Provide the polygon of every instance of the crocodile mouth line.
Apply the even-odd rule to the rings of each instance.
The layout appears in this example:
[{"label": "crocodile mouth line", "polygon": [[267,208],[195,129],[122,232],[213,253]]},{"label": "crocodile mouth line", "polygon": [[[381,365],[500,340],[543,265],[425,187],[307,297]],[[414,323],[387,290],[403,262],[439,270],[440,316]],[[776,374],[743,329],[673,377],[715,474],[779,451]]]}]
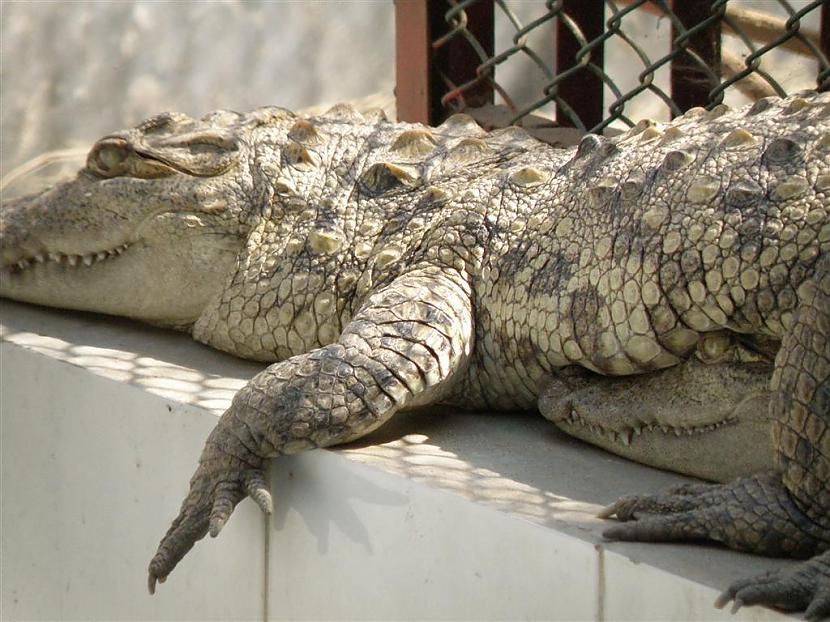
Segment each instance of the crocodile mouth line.
[{"label": "crocodile mouth line", "polygon": [[114,248],[105,250],[81,254],[72,254],[56,252],[42,252],[3,266],[3,271],[16,275],[31,271],[38,266],[65,266],[73,268],[90,267],[123,254],[131,246],[128,242]]},{"label": "crocodile mouth line", "polygon": [[699,426],[672,426],[664,423],[654,422],[638,422],[632,426],[627,426],[620,429],[608,428],[585,419],[572,407],[567,417],[556,420],[556,423],[565,425],[572,428],[580,427],[589,429],[594,434],[602,437],[612,442],[620,442],[626,446],[630,446],[636,436],[640,436],[645,433],[660,432],[667,436],[674,435],[675,437],[690,436],[708,433],[737,422],[737,417],[728,416],[723,420]]}]

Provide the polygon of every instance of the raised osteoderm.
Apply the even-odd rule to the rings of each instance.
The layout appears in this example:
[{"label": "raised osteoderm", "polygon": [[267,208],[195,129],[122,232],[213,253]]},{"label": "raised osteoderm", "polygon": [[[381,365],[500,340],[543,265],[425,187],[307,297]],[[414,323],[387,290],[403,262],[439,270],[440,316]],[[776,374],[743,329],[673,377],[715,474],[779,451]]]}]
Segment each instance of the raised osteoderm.
[{"label": "raised osteoderm", "polygon": [[759,602],[805,610],[814,619],[830,615],[830,113],[830,95],[807,93],[786,100],[764,99],[745,109],[693,109],[669,124],[644,122],[612,140],[589,134],[572,150],[554,149],[514,127],[487,134],[467,117],[454,116],[438,128],[393,123],[340,106],[317,118],[302,118],[276,107],[242,114],[220,110],[200,120],[168,113],[98,141],[78,177],[40,194],[3,204],[1,295],[24,301],[124,315],[188,331],[195,339],[239,356],[272,363],[239,392],[207,442],[184,504],[148,567],[151,592],[204,534],[217,535],[239,501],[250,495],[266,513],[272,506],[262,469],[266,458],[355,439],[376,428],[400,409],[438,402],[485,409],[537,408],[564,431],[642,462],[729,483],[682,487],[657,496],[623,499],[603,513],[624,520],[606,533],[613,538],[648,540],[716,539],[735,549],[807,559],[790,571],[735,583],[722,597],[739,605]]}]

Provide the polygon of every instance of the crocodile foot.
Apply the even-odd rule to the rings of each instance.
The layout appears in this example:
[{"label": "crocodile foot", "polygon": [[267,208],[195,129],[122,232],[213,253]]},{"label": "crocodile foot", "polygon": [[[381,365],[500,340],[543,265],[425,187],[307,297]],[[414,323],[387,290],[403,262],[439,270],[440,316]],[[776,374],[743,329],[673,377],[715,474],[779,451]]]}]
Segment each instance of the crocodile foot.
[{"label": "crocodile foot", "polygon": [[735,608],[751,604],[761,604],[789,609],[806,609],[809,619],[825,619],[830,613],[830,553],[826,552],[830,545],[827,530],[807,517],[794,502],[777,473],[767,472],[738,479],[729,484],[689,484],[672,488],[661,494],[625,497],[600,511],[600,518],[617,517],[622,523],[605,530],[603,534],[608,539],[653,542],[714,540],[735,549],[766,555],[808,558],[821,552],[825,552],[789,570],[735,582],[718,600],[719,607],[734,599]]},{"label": "crocodile foot", "polygon": [[732,613],[744,605],[764,604],[786,610],[805,610],[804,617],[808,620],[817,621],[830,617],[830,550],[821,555],[787,569],[775,572],[770,572],[753,577],[736,581],[716,600],[716,607],[723,608],[728,602],[733,601]]},{"label": "crocodile foot", "polygon": [[[178,515],[161,541],[155,554],[149,565],[148,588],[152,595],[155,591],[157,581],[162,584],[178,563],[196,543],[208,533],[214,538],[219,534],[237,504],[249,495],[266,514],[272,513],[273,503],[261,468],[262,460],[251,460],[251,456],[242,458],[226,452],[228,448],[208,441],[199,465],[190,482],[190,490],[182,505]],[[212,438],[218,436],[215,430]]]}]

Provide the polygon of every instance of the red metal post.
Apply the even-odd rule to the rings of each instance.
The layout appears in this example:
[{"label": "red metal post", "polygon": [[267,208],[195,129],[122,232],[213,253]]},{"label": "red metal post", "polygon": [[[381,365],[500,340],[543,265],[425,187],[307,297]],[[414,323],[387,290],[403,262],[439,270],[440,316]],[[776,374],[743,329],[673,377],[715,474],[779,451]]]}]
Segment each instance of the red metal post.
[{"label": "red metal post", "polygon": [[[826,1],[821,5],[821,21],[820,44],[821,50],[825,57],[830,60],[830,7]],[[826,91],[830,90],[830,72],[826,71],[819,79],[818,90],[822,91]]]},{"label": "red metal post", "polygon": [[395,93],[398,120],[428,124],[430,120],[430,72],[431,40],[429,24],[428,3],[422,0],[395,0],[396,82]]}]

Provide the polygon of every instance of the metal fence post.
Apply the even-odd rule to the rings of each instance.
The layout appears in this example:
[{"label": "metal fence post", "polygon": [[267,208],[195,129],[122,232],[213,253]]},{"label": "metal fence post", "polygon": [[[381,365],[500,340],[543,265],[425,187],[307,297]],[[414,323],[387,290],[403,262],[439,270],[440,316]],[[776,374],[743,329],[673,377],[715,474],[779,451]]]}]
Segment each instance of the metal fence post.
[{"label": "metal fence post", "polygon": [[430,117],[430,89],[431,69],[430,65],[431,45],[427,3],[420,0],[395,0],[396,85],[395,90],[397,117],[399,121],[416,122],[428,124]]},{"label": "metal fence post", "polygon": [[[571,109],[577,111],[584,125],[589,128],[600,124],[604,117],[603,94],[603,82],[599,76],[586,68],[563,81],[558,87],[559,97],[566,102]],[[581,0],[563,0],[562,5],[565,11],[575,22],[587,42],[592,41],[602,36],[604,32],[605,3],[600,0],[589,1]],[[557,21],[556,73],[561,73],[572,66],[589,62],[586,57],[577,58],[585,43],[579,41],[560,15]],[[604,68],[604,46],[598,45],[590,52],[590,63]],[[561,105],[557,105],[557,122],[564,126],[574,126],[567,113],[563,110]]]},{"label": "metal fence post", "polygon": [[[830,59],[830,7],[826,1],[821,8],[820,44],[821,50],[825,57]],[[825,68],[819,74],[817,81],[817,88],[821,91],[826,91],[830,90],[830,69]]]},{"label": "metal fence post", "polygon": [[672,25],[672,42],[683,41],[684,50],[671,61],[671,98],[682,112],[696,106],[705,106],[708,102],[710,91],[717,86],[717,82],[712,83],[712,70],[719,75],[721,60],[721,23],[719,19],[713,20],[706,26],[698,27],[712,16],[712,0],[677,0],[672,3],[672,11],[687,31],[696,30],[687,38],[684,32],[679,32],[674,23]]}]

